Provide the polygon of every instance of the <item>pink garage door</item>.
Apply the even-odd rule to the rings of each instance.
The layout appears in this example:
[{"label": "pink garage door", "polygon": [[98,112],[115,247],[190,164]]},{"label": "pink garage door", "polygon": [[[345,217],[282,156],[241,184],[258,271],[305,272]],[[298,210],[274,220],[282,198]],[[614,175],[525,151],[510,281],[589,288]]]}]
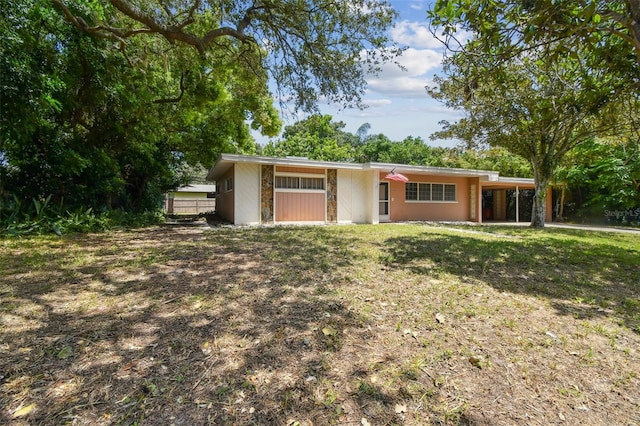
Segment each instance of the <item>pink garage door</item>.
[{"label": "pink garage door", "polygon": [[325,193],[276,192],[275,220],[279,222],[291,222],[316,221],[321,222],[325,221]]}]

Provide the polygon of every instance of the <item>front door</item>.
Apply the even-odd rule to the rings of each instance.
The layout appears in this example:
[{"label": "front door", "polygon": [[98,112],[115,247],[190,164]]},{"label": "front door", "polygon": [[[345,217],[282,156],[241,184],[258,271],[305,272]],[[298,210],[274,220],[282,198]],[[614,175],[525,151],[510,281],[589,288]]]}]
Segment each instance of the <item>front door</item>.
[{"label": "front door", "polygon": [[380,182],[379,187],[379,222],[386,222],[390,221],[389,202],[389,182]]}]

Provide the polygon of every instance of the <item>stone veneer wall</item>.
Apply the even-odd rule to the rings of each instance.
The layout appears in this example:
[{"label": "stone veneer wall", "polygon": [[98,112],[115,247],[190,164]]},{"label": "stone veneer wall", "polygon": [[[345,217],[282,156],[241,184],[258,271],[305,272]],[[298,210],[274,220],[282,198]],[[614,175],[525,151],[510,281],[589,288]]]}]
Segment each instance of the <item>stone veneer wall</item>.
[{"label": "stone veneer wall", "polygon": [[273,223],[274,215],[273,207],[274,193],[273,187],[274,187],[274,165],[261,165],[261,219],[262,223]]},{"label": "stone veneer wall", "polygon": [[327,223],[337,223],[337,169],[328,169],[327,172]]}]

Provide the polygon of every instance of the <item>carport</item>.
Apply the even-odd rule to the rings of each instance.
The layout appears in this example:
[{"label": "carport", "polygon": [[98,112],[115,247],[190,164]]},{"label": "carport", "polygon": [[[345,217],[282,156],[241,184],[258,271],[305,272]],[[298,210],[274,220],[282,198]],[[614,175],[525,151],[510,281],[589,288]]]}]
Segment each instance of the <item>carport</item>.
[{"label": "carport", "polygon": [[[532,179],[522,178],[499,178],[499,181],[483,182],[481,189],[481,222],[489,221],[518,222],[531,220],[531,211],[535,186]],[[546,216],[545,221],[551,222],[552,209],[551,188],[549,188],[547,193],[546,204]]]}]

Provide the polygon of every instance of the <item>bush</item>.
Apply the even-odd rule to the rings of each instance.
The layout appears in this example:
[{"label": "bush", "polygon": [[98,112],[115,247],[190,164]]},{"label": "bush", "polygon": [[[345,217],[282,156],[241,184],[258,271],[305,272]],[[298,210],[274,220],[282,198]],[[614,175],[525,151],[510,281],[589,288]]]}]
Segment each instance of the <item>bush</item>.
[{"label": "bush", "polygon": [[23,205],[15,195],[10,199],[0,199],[0,234],[11,235],[29,235],[54,233],[58,235],[65,233],[76,233],[101,232],[117,228],[137,228],[159,224],[164,221],[164,215],[160,210],[137,213],[132,213],[121,210],[111,210],[100,213],[95,213],[92,208],[82,208],[72,212],[64,210],[62,206],[51,206],[51,195],[45,199],[33,199],[31,204]]}]

